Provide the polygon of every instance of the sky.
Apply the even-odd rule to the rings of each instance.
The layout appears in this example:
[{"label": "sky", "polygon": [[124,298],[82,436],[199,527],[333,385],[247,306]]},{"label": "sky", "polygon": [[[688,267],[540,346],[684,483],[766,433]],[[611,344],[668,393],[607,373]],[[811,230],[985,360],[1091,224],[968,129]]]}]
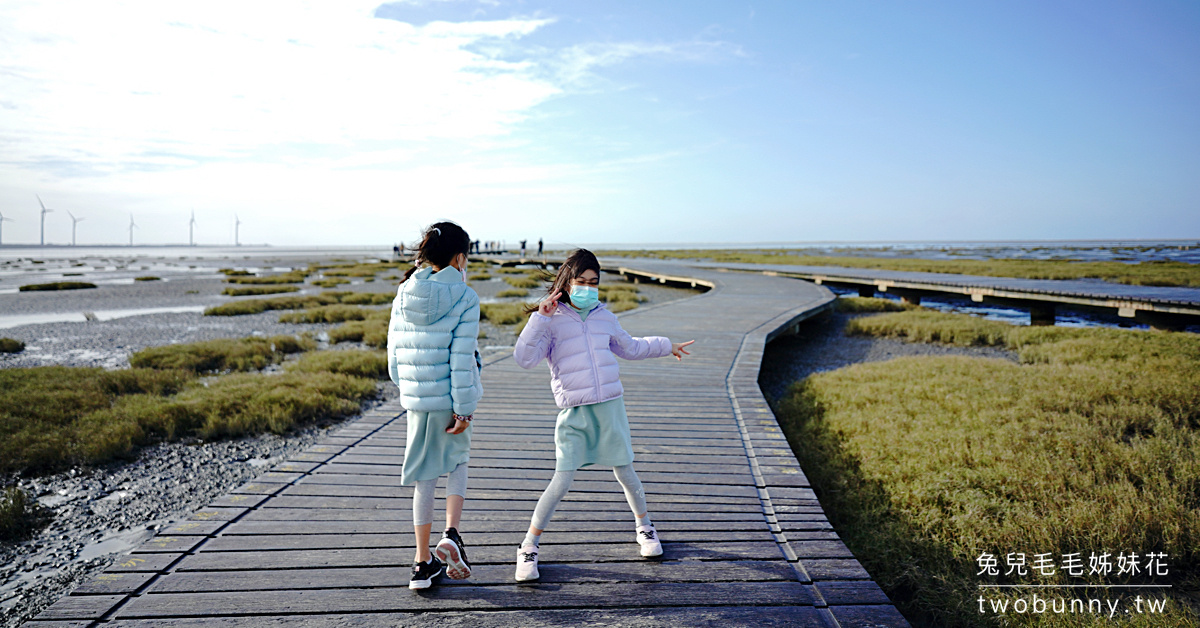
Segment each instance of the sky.
[{"label": "sky", "polygon": [[175,2],[148,0],[5,0],[0,6],[0,202],[3,244],[39,243],[42,199],[47,243],[69,244],[74,213],[79,244],[128,243],[132,217],[137,244],[186,243],[192,211],[198,244],[231,244],[236,215],[243,245],[377,245],[416,241],[424,225],[450,218],[481,240],[544,239],[550,244],[716,243],[1200,238],[1200,4],[1186,1],[831,2],[439,0],[282,0]]}]

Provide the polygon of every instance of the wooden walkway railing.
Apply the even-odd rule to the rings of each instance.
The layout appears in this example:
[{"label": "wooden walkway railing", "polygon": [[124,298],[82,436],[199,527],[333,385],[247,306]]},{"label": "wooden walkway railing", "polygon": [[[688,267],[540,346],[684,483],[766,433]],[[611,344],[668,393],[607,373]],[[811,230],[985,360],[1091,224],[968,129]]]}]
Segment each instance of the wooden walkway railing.
[{"label": "wooden walkway railing", "polygon": [[715,287],[702,295],[624,313],[621,324],[634,335],[668,335],[674,340],[696,339],[694,354],[679,364],[673,358],[621,363],[639,476],[665,549],[661,560],[640,559],[624,494],[608,469],[582,469],[542,540],[541,581],[521,586],[512,581],[516,551],[538,496],[552,475],[554,407],[546,364],[525,372],[504,355],[484,367],[485,398],[476,414],[468,496],[461,529],[475,572],[467,581],[446,581],[421,593],[406,588],[412,557],[411,488],[398,485],[405,440],[405,416],[396,403],[386,405],[341,428],[324,441],[167,529],[30,622],[30,626],[321,626],[448,625],[483,626],[607,625],[908,626],[831,528],[756,384],[765,338],[831,305],[832,295],[824,288],[793,280],[655,264],[650,273],[697,278]]}]

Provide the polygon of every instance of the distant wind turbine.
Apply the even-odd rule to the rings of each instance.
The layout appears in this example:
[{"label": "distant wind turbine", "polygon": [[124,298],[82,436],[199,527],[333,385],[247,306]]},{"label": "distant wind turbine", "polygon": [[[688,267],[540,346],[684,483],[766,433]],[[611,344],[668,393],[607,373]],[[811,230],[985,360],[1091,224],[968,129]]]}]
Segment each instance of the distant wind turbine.
[{"label": "distant wind turbine", "polygon": [[4,221],[12,222],[13,220],[10,218],[4,217],[2,213],[0,213],[0,244],[2,244],[2,226]]},{"label": "distant wind turbine", "polygon": [[72,223],[72,246],[76,246],[76,226],[78,222],[85,220],[85,218],[78,218],[74,217],[72,213],[68,209],[67,212],[73,222]]},{"label": "distant wind turbine", "polygon": [[189,246],[194,246],[194,236],[193,238],[194,231],[194,227],[196,223],[193,210],[191,214],[191,218],[189,222]]},{"label": "distant wind turbine", "polygon": [[39,195],[34,195],[38,198],[41,209],[41,232],[40,245],[44,247],[44,219],[46,214],[51,212],[55,210],[46,208]]},{"label": "distant wind turbine", "polygon": [[135,228],[138,228],[134,221],[133,216],[134,215],[130,214],[130,221],[128,229],[129,229],[129,246],[133,247],[133,232]]},{"label": "distant wind turbine", "polygon": [[239,235],[239,228],[240,224],[242,224],[236,213],[235,214],[235,246],[240,246]]}]

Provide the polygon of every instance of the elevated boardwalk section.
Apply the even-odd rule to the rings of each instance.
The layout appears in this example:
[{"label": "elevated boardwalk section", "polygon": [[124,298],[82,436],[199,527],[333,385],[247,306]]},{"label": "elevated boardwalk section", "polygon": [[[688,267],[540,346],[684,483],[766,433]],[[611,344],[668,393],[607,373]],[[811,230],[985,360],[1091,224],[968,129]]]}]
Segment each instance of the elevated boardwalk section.
[{"label": "elevated boardwalk section", "polygon": [[[922,296],[938,294],[968,298],[975,302],[1021,307],[1030,310],[1032,324],[1054,324],[1056,307],[1102,311],[1162,329],[1175,329],[1190,325],[1200,325],[1200,288],[1167,287],[1127,285],[1097,280],[1045,280],[820,266],[725,263],[720,264],[696,263],[694,267],[758,272],[807,279],[819,285],[837,286],[857,290],[861,296],[873,296],[877,291],[895,295],[907,302],[918,304]],[[640,259],[634,266],[644,266]]]},{"label": "elevated boardwalk section", "polygon": [[639,558],[631,514],[610,469],[583,469],[542,539],[541,581],[524,586],[512,582],[516,553],[537,499],[553,473],[553,428],[556,415],[546,364],[526,372],[505,355],[484,366],[485,398],[476,415],[468,497],[461,528],[475,572],[467,581],[446,581],[422,593],[406,589],[413,552],[411,526],[412,488],[398,485],[405,444],[405,415],[391,403],[341,428],[324,441],[165,530],[39,616],[29,626],[469,626],[626,625],[649,626],[908,626],[833,530],[756,384],[765,340],[832,305],[832,293],[813,284],[757,274],[735,274],[657,263],[626,269],[648,280],[687,278],[712,287],[700,296],[624,312],[621,324],[634,335],[667,335],[677,341],[696,339],[693,355],[678,363],[673,358],[621,363],[637,467],[665,551],[660,561]]}]

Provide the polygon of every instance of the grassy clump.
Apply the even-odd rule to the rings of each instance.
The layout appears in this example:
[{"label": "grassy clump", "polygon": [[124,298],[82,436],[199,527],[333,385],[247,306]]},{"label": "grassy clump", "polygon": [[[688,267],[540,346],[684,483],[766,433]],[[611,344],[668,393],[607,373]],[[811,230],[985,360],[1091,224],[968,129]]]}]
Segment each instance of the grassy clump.
[{"label": "grassy clump", "polygon": [[638,294],[638,288],[632,285],[624,284],[602,284],[599,288],[599,299],[607,304],[609,310],[616,313],[636,308],[641,303],[649,299]]},{"label": "grassy clump", "polygon": [[142,282],[161,281],[161,278],[156,276],[142,276],[140,277],[135,277],[135,281]]},{"label": "grassy clump", "polygon": [[239,270],[228,268],[222,268],[217,272],[224,274],[228,277],[234,277],[253,276],[253,273],[247,270]]},{"label": "grassy clump", "polygon": [[93,289],[97,287],[96,285],[88,282],[65,281],[61,282],[56,282],[40,284],[32,284],[20,286],[18,290],[22,292],[29,291],[53,291],[64,290]]},{"label": "grassy clump", "polygon": [[227,274],[226,282],[237,284],[282,284],[299,283],[303,282],[310,272],[302,270],[294,270],[288,272],[275,275],[263,276],[254,276],[247,274]]},{"label": "grassy clump", "polygon": [[284,335],[269,338],[253,337],[233,339],[217,339],[187,344],[167,345],[145,349],[130,356],[130,363],[133,368],[178,369],[198,373],[259,370],[270,364],[281,361],[284,355],[312,350],[316,344],[310,339]]},{"label": "grassy clump", "polygon": [[889,299],[870,297],[848,297],[842,296],[835,301],[835,306],[838,312],[851,313],[868,313],[905,311],[906,307],[901,303]]},{"label": "grassy clump", "polygon": [[109,409],[119,396],[131,394],[166,395],[179,391],[192,376],[190,372],[132,369],[112,372],[97,368],[49,367],[0,369],[0,472],[54,469],[78,459],[82,437],[76,424],[78,419],[91,413]]},{"label": "grassy clump", "polygon": [[257,286],[233,288],[234,287],[228,287],[223,290],[223,294],[230,296],[245,296],[295,292],[299,291],[299,287],[291,285],[276,285],[274,286]]},{"label": "grassy clump", "polygon": [[1117,261],[1087,261],[1004,259],[980,260],[932,260],[908,258],[888,258],[841,256],[817,256],[799,255],[787,250],[738,251],[716,250],[655,250],[651,251],[597,251],[596,255],[615,257],[653,257],[663,259],[700,259],[720,262],[826,266],[956,274],[1037,279],[1071,279],[1094,278],[1135,285],[1199,287],[1200,283],[1200,264],[1172,261],[1149,261],[1131,264]]},{"label": "grassy clump", "polygon": [[327,418],[341,418],[358,412],[361,401],[375,393],[374,381],[346,373],[371,371],[369,359],[347,359],[329,361],[329,366],[339,372],[316,369],[310,361],[305,369],[279,374],[241,373],[193,381],[189,372],[136,369],[109,372],[99,369],[52,367],[0,370],[0,472],[52,471],[77,463],[94,463],[128,455],[138,447],[156,441],[194,436],[208,439],[269,431],[281,433],[295,425]]},{"label": "grassy clump", "polygon": [[25,343],[11,338],[0,338],[0,353],[19,353],[25,349]]},{"label": "grassy clump", "polygon": [[332,323],[371,318],[381,316],[386,316],[390,314],[390,309],[378,310],[343,304],[336,304],[282,314],[278,320],[282,323]]},{"label": "grassy clump", "polygon": [[511,325],[523,322],[527,319],[528,315],[524,313],[525,303],[510,303],[480,303],[481,319],[499,325]]},{"label": "grassy clump", "polygon": [[358,264],[327,267],[321,272],[327,277],[373,277],[378,273],[406,267],[406,264],[398,262],[376,262],[374,263],[362,263]]},{"label": "grassy clump", "polygon": [[528,290],[524,289],[507,289],[501,291],[496,294],[496,298],[512,298],[514,297],[519,298],[528,296]]},{"label": "grassy clump", "polygon": [[[517,276],[509,274],[503,277],[504,281],[515,288],[528,289],[537,288],[543,284],[541,279],[529,275]],[[500,269],[503,270],[510,270],[508,269]]]},{"label": "grassy clump", "polygon": [[[1064,573],[1016,578],[978,576],[977,556],[986,551],[1001,557],[1010,552],[1065,554],[1081,552],[1086,567],[1091,552],[1166,552],[1171,578],[1152,581],[1187,591],[1200,584],[1200,338],[1188,334],[1109,329],[1018,327],[964,316],[915,310],[852,320],[857,333],[1002,346],[1019,352],[1021,362],[957,356],[917,357],[862,364],[811,376],[794,386],[777,410],[781,425],[836,530],[907,617],[940,626],[1000,625],[996,616],[980,616],[976,603],[980,584],[1147,584],[1149,577],[1070,578]],[[1102,618],[1061,615],[1043,617],[1008,614],[1004,625],[1101,625]],[[1134,625],[1194,626],[1196,619],[1173,598],[1168,614],[1137,618]],[[1080,589],[1038,589],[1039,596],[1080,597]],[[992,591],[985,598],[1014,600],[1014,594]],[[1113,598],[1120,590],[1099,591]]]},{"label": "grassy clump", "polygon": [[286,366],[289,372],[311,373],[322,372],[336,373],[374,379],[384,379],[388,378],[387,361],[384,352],[361,350],[308,352],[297,361]]},{"label": "grassy clump", "polygon": [[308,309],[339,303],[365,305],[377,305],[391,302],[395,298],[391,294],[377,293],[327,292],[321,294],[238,301],[208,308],[204,311],[204,315],[231,316],[255,314],[270,310],[285,310]]},{"label": "grassy clump", "polygon": [[387,347],[387,340],[389,316],[379,316],[357,321],[350,321],[329,330],[328,334],[330,343],[336,344],[346,342],[361,342],[371,347],[382,348]]},{"label": "grassy clump", "polygon": [[43,507],[34,499],[30,497],[22,490],[16,487],[7,487],[0,495],[0,541],[6,541],[17,540],[28,537],[32,532],[44,526],[50,519],[49,510]]},{"label": "grassy clump", "polygon": [[311,284],[324,288],[333,288],[337,286],[350,283],[350,280],[338,277],[330,278],[318,280],[314,280]]},{"label": "grassy clump", "polygon": [[469,280],[474,281],[483,281],[490,280],[493,276],[486,272],[480,272],[469,275]]}]

